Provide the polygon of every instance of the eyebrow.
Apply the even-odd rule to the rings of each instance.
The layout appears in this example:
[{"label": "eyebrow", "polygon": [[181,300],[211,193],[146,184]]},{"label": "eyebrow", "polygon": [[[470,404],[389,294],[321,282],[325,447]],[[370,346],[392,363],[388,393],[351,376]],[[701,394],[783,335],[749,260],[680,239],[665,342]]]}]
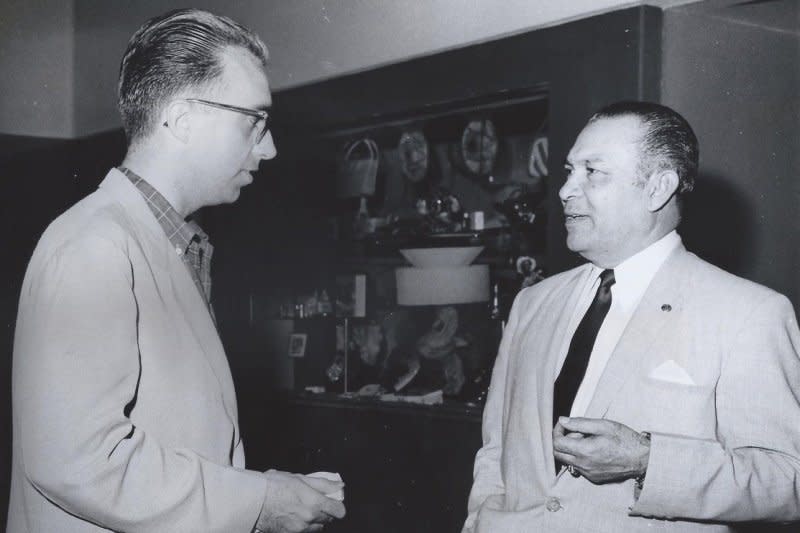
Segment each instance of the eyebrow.
[{"label": "eyebrow", "polygon": [[[587,164],[602,163],[606,162],[602,156],[591,156],[577,159],[576,163],[580,164],[581,163]],[[565,157],[563,163],[564,166],[573,166],[575,163],[570,162],[567,157]]]}]

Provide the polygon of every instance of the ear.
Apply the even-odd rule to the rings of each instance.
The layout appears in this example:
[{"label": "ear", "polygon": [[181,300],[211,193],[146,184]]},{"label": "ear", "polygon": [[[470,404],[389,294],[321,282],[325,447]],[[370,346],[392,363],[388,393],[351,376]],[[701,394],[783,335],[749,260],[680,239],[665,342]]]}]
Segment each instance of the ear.
[{"label": "ear", "polygon": [[653,173],[647,182],[646,187],[646,191],[648,199],[648,210],[652,212],[656,212],[665,206],[677,191],[679,183],[679,178],[677,174],[674,170],[661,170]]},{"label": "ear", "polygon": [[168,134],[185,145],[189,141],[193,121],[193,117],[190,111],[190,106],[188,102],[178,100],[170,103],[166,108],[162,116],[162,127],[168,130]]}]

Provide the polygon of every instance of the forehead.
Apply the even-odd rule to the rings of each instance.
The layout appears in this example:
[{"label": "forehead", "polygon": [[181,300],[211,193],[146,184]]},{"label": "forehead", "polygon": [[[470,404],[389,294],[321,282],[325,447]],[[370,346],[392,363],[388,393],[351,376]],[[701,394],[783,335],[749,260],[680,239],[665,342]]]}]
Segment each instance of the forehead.
[{"label": "forehead", "polygon": [[568,155],[567,159],[570,163],[599,160],[604,161],[617,161],[621,159],[638,158],[639,144],[644,130],[640,120],[634,116],[622,116],[620,117],[602,118],[589,122],[580,133]]},{"label": "forehead", "polygon": [[269,107],[271,103],[271,98],[268,79],[265,70],[257,58],[248,51],[238,47],[231,47],[222,53],[223,73],[220,80],[219,91],[221,96],[225,97],[227,102],[247,107],[260,108]]}]

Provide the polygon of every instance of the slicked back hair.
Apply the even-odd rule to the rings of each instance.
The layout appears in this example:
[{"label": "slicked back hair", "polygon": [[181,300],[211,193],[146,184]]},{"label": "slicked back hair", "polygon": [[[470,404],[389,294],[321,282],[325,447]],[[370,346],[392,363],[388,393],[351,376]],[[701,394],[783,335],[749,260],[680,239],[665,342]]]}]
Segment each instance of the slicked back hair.
[{"label": "slicked back hair", "polygon": [[677,173],[679,180],[677,191],[678,197],[693,190],[699,162],[699,150],[697,138],[691,127],[684,117],[669,107],[651,102],[621,101],[610,105],[598,111],[590,118],[590,122],[605,118],[613,118],[631,116],[638,118],[642,124],[644,133],[640,141],[641,151],[639,165],[639,172],[642,177],[659,170],[673,170]]},{"label": "slicked back hair", "polygon": [[218,81],[223,71],[223,54],[228,48],[237,47],[247,50],[265,67],[268,57],[267,47],[255,33],[229,18],[196,9],[183,9],[172,11],[149,20],[137,30],[131,38],[121,63],[118,84],[118,104],[129,145],[145,137],[157,126],[158,116],[163,108],[171,99],[192,89],[207,90]]}]

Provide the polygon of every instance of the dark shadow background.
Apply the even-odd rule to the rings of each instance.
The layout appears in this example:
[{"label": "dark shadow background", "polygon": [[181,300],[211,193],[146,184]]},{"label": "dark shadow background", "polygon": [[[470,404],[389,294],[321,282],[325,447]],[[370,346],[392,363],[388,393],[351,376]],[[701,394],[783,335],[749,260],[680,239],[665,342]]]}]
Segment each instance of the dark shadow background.
[{"label": "dark shadow background", "polygon": [[683,218],[679,230],[686,248],[706,260],[724,269],[734,273],[742,272],[754,247],[754,224],[758,223],[753,207],[746,194],[724,177],[711,174],[700,173],[696,181],[694,190],[685,197]]}]

